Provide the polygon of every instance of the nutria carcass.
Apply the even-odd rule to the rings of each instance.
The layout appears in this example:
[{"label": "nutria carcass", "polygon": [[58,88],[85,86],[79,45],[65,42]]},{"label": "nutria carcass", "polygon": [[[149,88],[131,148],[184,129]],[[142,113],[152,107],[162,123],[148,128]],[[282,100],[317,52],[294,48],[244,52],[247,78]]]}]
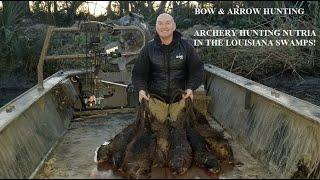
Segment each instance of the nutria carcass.
[{"label": "nutria carcass", "polygon": [[97,157],[98,163],[107,162],[115,169],[119,169],[122,164],[126,149],[127,149],[127,145],[131,142],[136,133],[137,129],[136,128],[136,124],[130,124],[112,139],[109,144],[105,145],[101,145],[97,152]]},{"label": "nutria carcass", "polygon": [[138,179],[142,178],[142,179],[151,177],[151,170],[153,161],[153,157],[155,146],[155,139],[152,135],[150,130],[146,129],[143,129],[141,133],[138,133],[136,137],[134,139],[128,146],[124,159],[122,170],[127,178],[133,178]]},{"label": "nutria carcass", "polygon": [[133,139],[137,133],[138,131],[138,126],[140,126],[142,113],[143,113],[143,109],[139,107],[139,111],[138,111],[136,120],[125,128],[105,145],[101,145],[98,150],[97,153],[97,160],[99,164],[102,163],[107,162],[109,166],[110,166],[115,170],[120,170],[120,169],[122,165],[126,150],[128,145]]},{"label": "nutria carcass", "polygon": [[206,117],[193,107],[192,102],[186,100],[186,106],[181,110],[176,119],[170,117],[164,121],[160,121],[153,115],[145,102],[141,103],[136,121],[123,130],[111,140],[110,144],[101,146],[98,152],[97,158],[99,162],[106,161],[113,166],[114,169],[119,170],[122,175],[127,178],[151,178],[151,168],[158,167],[164,168],[168,167],[173,175],[181,175],[187,172],[194,162],[197,165],[207,169],[215,174],[219,172],[221,163],[228,162],[233,162],[233,153],[228,140],[224,137],[223,133],[218,131],[211,127]]},{"label": "nutria carcass", "polygon": [[194,160],[197,166],[198,165],[200,167],[207,168],[210,172],[214,173],[218,173],[220,170],[220,163],[216,156],[212,153],[211,152],[205,139],[195,130],[189,126],[187,128],[187,135],[188,141],[189,141],[192,148]]},{"label": "nutria carcass", "polygon": [[144,117],[140,117],[139,129],[137,133],[133,139],[128,145],[126,151],[122,166],[122,170],[125,176],[128,178],[143,179],[151,177],[151,171],[156,144],[155,138],[151,131],[150,118],[150,113],[142,113]]},{"label": "nutria carcass", "polygon": [[184,174],[187,170],[191,167],[193,159],[192,158],[192,149],[187,139],[186,130],[186,111],[182,110],[176,121],[171,122],[170,124],[172,128],[170,132],[170,141],[169,158],[168,165],[173,174],[178,175]]},{"label": "nutria carcass", "polygon": [[208,144],[203,136],[193,128],[194,123],[195,124],[199,124],[198,121],[201,123],[205,124],[209,124],[206,119],[205,116],[201,116],[200,112],[195,109],[197,108],[194,108],[193,103],[189,100],[188,99],[185,109],[184,108],[186,115],[185,117],[186,121],[187,137],[190,144],[192,148],[194,161],[197,166],[201,167],[206,168],[211,172],[216,174],[216,173],[220,172],[220,163],[216,156],[212,153],[210,148],[208,148]]},{"label": "nutria carcass", "polygon": [[222,131],[219,131],[211,127],[208,121],[204,115],[194,108],[195,115],[195,119],[191,120],[192,128],[194,129],[205,139],[209,146],[212,151],[222,163],[231,164],[235,163],[234,162],[234,158],[233,153],[231,146],[229,142],[225,137]]},{"label": "nutria carcass", "polygon": [[151,124],[151,129],[156,139],[156,147],[154,156],[153,167],[165,167],[167,163],[168,158],[168,154],[170,145],[169,143],[170,127],[167,120],[163,122],[160,121],[154,118]]}]

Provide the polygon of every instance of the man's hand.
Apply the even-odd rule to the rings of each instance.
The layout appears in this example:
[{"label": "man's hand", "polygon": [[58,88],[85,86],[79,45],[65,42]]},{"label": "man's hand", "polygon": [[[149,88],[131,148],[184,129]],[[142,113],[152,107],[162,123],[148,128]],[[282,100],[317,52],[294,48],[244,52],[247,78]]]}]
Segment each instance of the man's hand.
[{"label": "man's hand", "polygon": [[142,99],[146,99],[148,101],[150,97],[149,95],[147,96],[145,91],[144,90],[140,90],[139,93],[139,101],[141,104]]},{"label": "man's hand", "polygon": [[182,95],[182,97],[184,100],[188,98],[189,96],[192,101],[193,99],[193,93],[192,89],[187,89],[186,91],[185,89],[185,94]]}]

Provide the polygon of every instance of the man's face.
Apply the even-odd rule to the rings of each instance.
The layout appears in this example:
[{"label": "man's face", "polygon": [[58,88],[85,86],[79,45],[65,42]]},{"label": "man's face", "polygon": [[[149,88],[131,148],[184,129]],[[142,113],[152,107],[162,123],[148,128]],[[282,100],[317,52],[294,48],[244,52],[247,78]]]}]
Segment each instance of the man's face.
[{"label": "man's face", "polygon": [[158,34],[160,37],[161,38],[165,39],[173,36],[173,32],[175,31],[176,27],[175,23],[174,23],[173,19],[170,15],[166,14],[161,14],[157,19],[156,26],[156,30]]}]

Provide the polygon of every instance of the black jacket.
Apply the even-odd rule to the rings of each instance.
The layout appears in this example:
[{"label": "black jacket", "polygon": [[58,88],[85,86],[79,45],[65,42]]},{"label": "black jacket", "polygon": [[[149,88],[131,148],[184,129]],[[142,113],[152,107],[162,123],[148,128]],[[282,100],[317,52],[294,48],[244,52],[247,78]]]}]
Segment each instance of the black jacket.
[{"label": "black jacket", "polygon": [[203,63],[200,59],[193,46],[185,40],[181,38],[182,35],[175,30],[173,40],[170,45],[162,45],[160,38],[156,33],[154,40],[150,41],[146,45],[141,51],[139,56],[134,65],[132,73],[132,81],[133,85],[138,91],[142,90],[159,95],[168,102],[170,102],[172,97],[177,89],[190,89],[195,90],[203,83],[204,69]]}]

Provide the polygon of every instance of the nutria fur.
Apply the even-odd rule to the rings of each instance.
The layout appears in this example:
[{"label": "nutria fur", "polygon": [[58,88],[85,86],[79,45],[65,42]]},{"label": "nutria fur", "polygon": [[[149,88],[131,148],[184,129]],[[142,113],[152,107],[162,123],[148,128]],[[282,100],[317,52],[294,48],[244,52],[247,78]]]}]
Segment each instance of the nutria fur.
[{"label": "nutria fur", "polygon": [[153,162],[153,157],[155,152],[156,142],[151,130],[151,114],[147,112],[143,112],[145,113],[140,113],[139,124],[137,133],[133,139],[128,145],[126,151],[122,166],[122,170],[127,178],[141,179],[150,178],[151,176],[151,170]]},{"label": "nutria fur", "polygon": [[210,152],[210,150],[206,141],[197,131],[190,127],[187,127],[187,137],[190,144],[192,148],[194,160],[197,166],[198,165],[200,167],[204,167],[209,169],[212,172],[216,173],[220,171],[220,164],[217,158],[214,154]]},{"label": "nutria fur", "polygon": [[[222,131],[218,131],[210,126],[210,125],[205,117],[205,116],[200,113],[195,113],[196,115],[196,120],[191,121],[192,127],[203,137],[204,137],[210,148],[220,161],[224,163],[232,164],[234,160],[233,152],[231,146],[229,142],[224,136],[223,132]],[[200,122],[197,120],[201,120]]]},{"label": "nutria fur", "polygon": [[156,147],[155,158],[153,164],[154,167],[165,167],[168,159],[168,154],[170,145],[169,142],[170,128],[168,124],[168,121],[162,122],[158,120],[154,119],[151,124],[151,129],[154,134],[156,138]]},{"label": "nutria fur", "polygon": [[155,146],[155,140],[152,135],[150,130],[148,128],[144,128],[140,133],[138,133],[130,143],[127,148],[123,163],[122,170],[127,178],[132,178],[136,179],[145,178],[150,178],[151,174],[151,169],[153,161],[153,157]]},{"label": "nutria fur", "polygon": [[191,166],[193,162],[200,167],[206,168],[210,171],[215,173],[219,172],[221,163],[233,163],[233,153],[228,140],[224,137],[223,132],[220,132],[211,127],[205,115],[201,114],[201,112],[194,108],[192,102],[186,100],[186,106],[180,112],[176,120],[166,119],[164,122],[157,119],[144,104],[140,107],[136,121],[123,130],[111,140],[110,144],[106,145],[101,145],[97,153],[98,162],[107,161],[114,169],[119,170],[124,177],[129,178],[151,178],[151,171],[152,167],[169,167],[172,174],[181,175],[185,173]]},{"label": "nutria fur", "polygon": [[187,139],[186,130],[186,121],[185,110],[182,110],[176,121],[170,123],[170,124],[172,128],[170,132],[170,138],[169,161],[168,163],[169,167],[173,173],[173,174],[177,174],[179,175],[183,174],[191,167],[192,163],[192,150],[190,145]]},{"label": "nutria fur", "polygon": [[121,165],[123,161],[123,157],[124,157],[127,146],[133,138],[136,133],[136,126],[135,124],[131,124],[124,129],[112,139],[108,145],[101,145],[97,153],[97,159],[99,163],[106,161],[116,169],[118,169]]}]

